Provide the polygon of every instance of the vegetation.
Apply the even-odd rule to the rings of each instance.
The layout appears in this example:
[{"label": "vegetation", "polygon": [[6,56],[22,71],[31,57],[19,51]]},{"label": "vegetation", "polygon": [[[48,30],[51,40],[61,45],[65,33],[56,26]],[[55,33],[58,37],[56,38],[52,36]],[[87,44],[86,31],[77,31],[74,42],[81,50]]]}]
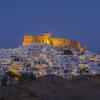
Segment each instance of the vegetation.
[{"label": "vegetation", "polygon": [[19,78],[20,75],[15,73],[11,71],[7,72],[7,75],[11,78]]},{"label": "vegetation", "polygon": [[71,81],[64,79],[60,77],[54,76],[44,76],[46,77],[41,77],[34,81],[26,81],[20,84],[9,85],[9,86],[4,87],[0,87],[0,100],[100,100],[100,77],[98,76],[86,76],[82,77],[82,79],[77,77],[75,80],[71,80]]},{"label": "vegetation", "polygon": [[72,51],[70,50],[64,50],[64,55],[73,55]]}]

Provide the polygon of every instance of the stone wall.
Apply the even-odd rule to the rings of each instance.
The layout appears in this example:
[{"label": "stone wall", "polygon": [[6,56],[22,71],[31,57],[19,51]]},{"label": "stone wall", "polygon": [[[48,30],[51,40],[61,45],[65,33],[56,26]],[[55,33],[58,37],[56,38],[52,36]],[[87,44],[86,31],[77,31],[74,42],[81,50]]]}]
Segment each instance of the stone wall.
[{"label": "stone wall", "polygon": [[72,40],[59,38],[55,38],[51,36],[51,33],[45,33],[39,36],[34,37],[32,36],[24,36],[24,40],[23,45],[29,45],[34,42],[40,43],[43,44],[48,44],[54,46],[58,46],[67,47],[71,47],[81,50],[81,51],[85,49],[83,46],[82,47],[78,41],[74,41]]}]

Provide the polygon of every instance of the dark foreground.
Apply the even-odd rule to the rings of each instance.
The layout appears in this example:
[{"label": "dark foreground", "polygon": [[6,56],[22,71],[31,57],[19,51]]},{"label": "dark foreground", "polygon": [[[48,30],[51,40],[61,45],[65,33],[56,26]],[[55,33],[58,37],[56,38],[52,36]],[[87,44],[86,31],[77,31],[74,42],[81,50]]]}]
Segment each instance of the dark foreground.
[{"label": "dark foreground", "polygon": [[100,100],[100,76],[91,77],[87,77],[79,78],[69,81],[65,79],[63,79],[59,77],[53,76],[45,76],[33,81],[24,82],[19,84],[6,86],[4,87],[0,87],[0,100]]}]

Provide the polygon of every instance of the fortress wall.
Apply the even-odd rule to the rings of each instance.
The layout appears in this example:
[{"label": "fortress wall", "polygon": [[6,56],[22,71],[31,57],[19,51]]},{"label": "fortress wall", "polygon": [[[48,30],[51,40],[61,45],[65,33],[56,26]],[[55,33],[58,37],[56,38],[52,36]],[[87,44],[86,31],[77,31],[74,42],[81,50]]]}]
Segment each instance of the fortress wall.
[{"label": "fortress wall", "polygon": [[52,45],[59,46],[63,46],[61,47],[68,46],[68,40],[66,39],[67,40],[63,39],[57,38],[52,38],[51,41]]},{"label": "fortress wall", "polygon": [[57,38],[53,38],[50,33],[45,33],[47,34],[43,34],[39,36],[34,37],[32,36],[24,36],[24,40],[23,45],[29,45],[34,42],[40,43],[43,44],[48,44],[54,46],[59,46],[66,47],[64,46],[71,47],[81,50],[81,51],[85,49],[86,48],[82,48],[84,47],[80,45],[80,42],[67,39]]},{"label": "fortress wall", "polygon": [[24,40],[23,45],[28,45],[32,43],[33,41],[33,37],[31,36],[24,36]]},{"label": "fortress wall", "polygon": [[33,37],[33,42],[35,42],[43,44],[49,44],[50,42],[50,38],[46,37],[48,36],[40,35],[42,36]]}]

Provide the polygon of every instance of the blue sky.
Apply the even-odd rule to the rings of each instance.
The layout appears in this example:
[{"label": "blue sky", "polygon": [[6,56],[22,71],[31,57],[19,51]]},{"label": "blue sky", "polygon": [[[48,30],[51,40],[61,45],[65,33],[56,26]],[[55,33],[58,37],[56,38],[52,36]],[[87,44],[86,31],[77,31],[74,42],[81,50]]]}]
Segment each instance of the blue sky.
[{"label": "blue sky", "polygon": [[92,50],[98,52],[100,51],[100,45],[99,47],[100,37],[100,0],[0,0],[0,48],[4,47],[5,48],[13,48],[18,46],[22,44],[24,34],[25,35],[38,35],[45,31],[49,31],[50,32],[56,37],[69,38],[69,39],[78,40],[83,44],[90,50]]}]

